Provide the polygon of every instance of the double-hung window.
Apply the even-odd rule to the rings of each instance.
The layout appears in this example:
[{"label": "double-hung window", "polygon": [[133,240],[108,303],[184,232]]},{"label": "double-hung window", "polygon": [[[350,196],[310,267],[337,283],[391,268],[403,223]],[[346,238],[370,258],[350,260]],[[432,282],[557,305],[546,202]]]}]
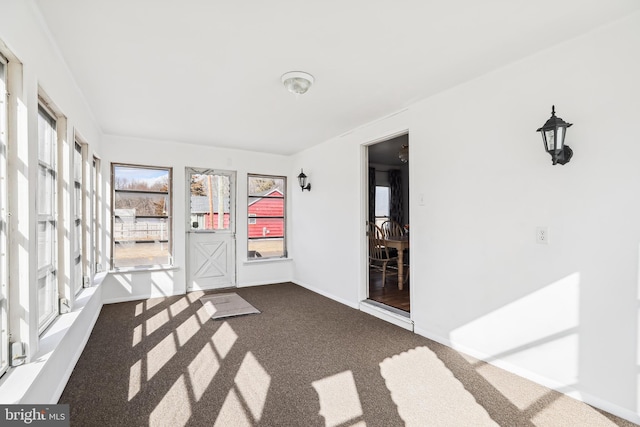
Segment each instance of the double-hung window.
[{"label": "double-hung window", "polygon": [[36,205],[37,211],[37,303],[39,332],[43,331],[57,315],[57,299],[58,295],[57,286],[57,223],[56,219],[57,211],[57,171],[56,167],[57,147],[57,133],[55,116],[40,104],[38,111],[38,164],[37,201]]},{"label": "double-hung window", "polygon": [[112,168],[112,186],[113,190],[112,211],[112,268],[163,266],[172,265],[172,237],[171,204],[172,168],[117,164],[113,163]]},{"label": "double-hung window", "polygon": [[258,175],[248,175],[248,213],[247,217],[248,231],[247,256],[249,260],[261,258],[283,258],[287,256],[286,241],[286,177],[280,176]]}]

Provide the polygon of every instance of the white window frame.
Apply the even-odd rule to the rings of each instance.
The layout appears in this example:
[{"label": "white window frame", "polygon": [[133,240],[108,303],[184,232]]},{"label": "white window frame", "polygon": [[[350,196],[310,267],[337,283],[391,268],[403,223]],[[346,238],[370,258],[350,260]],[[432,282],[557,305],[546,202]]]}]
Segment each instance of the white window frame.
[{"label": "white window frame", "polygon": [[[167,235],[168,263],[158,265],[167,268],[173,266],[173,225],[172,221],[173,217],[173,203],[172,199],[173,173],[173,168],[161,166],[143,165],[120,163],[111,163],[111,239],[111,260],[110,264],[112,270],[143,269],[159,266],[155,264],[141,264],[133,266],[124,266],[120,267],[115,265],[116,261],[115,255],[116,239],[115,227],[116,221],[116,194],[120,192],[134,192],[140,194],[166,194],[169,208],[165,215],[157,216],[157,218],[165,218],[167,221]],[[117,167],[135,168],[143,170],[162,170],[168,172],[168,190],[165,192],[156,191],[122,190],[116,189],[116,180],[115,171]]]},{"label": "white window frame", "polygon": [[8,91],[7,87],[8,65],[8,60],[2,55],[0,55],[0,172],[0,376],[9,368],[9,331],[8,266],[8,203],[7,192],[8,186],[7,182],[8,178],[7,168],[8,144]]},{"label": "white window frame", "polygon": [[[38,250],[37,255],[37,283],[35,288],[37,305],[38,333],[42,333],[55,319],[58,315],[58,299],[59,295],[58,282],[58,227],[58,173],[57,169],[58,161],[58,141],[57,116],[41,98],[38,105],[38,118],[39,128],[41,118],[45,114],[53,123],[51,136],[51,159],[42,159],[40,151],[41,133],[39,129],[38,136],[38,179],[36,183],[36,199],[37,229],[43,224],[50,224],[52,228],[51,233],[52,241],[46,243],[51,245],[51,259],[49,263],[40,265],[40,234],[36,231],[36,237]],[[41,318],[41,296],[39,290],[39,281],[52,275],[52,297],[48,308],[52,312]],[[40,176],[43,167],[46,173],[51,175],[51,194],[47,201],[50,211],[49,213],[41,213],[40,198],[41,185]]]},{"label": "white window frame", "polygon": [[90,239],[90,258],[89,256],[90,267],[89,271],[92,276],[102,271],[101,256],[101,220],[100,211],[101,207],[100,198],[100,188],[99,184],[101,179],[100,166],[101,162],[99,158],[94,155],[92,159],[90,175],[90,196],[89,194],[90,206],[89,214],[90,220]]},{"label": "white window frame", "polygon": [[73,182],[72,207],[72,212],[71,219],[73,232],[73,236],[71,260],[71,270],[73,277],[72,283],[73,289],[73,294],[76,295],[83,289],[86,265],[85,259],[86,253],[85,224],[85,173],[86,143],[82,142],[77,136],[75,137],[72,152],[72,166],[71,181]]},{"label": "white window frame", "polygon": [[[288,257],[287,241],[287,176],[282,176],[251,173],[247,175],[247,259],[249,262],[258,260],[286,258]],[[283,213],[282,217],[277,216],[269,217],[261,217],[257,215],[248,213],[248,210],[251,204],[251,200],[261,196],[252,195],[249,186],[252,178],[278,179],[283,181],[283,186],[282,190],[283,194],[282,198],[283,202]],[[249,225],[255,225],[260,218],[274,218],[272,219],[282,218],[283,222],[283,234],[282,239],[283,243],[283,253],[279,256],[251,256],[252,251],[249,250],[251,240],[256,239],[250,237]],[[266,198],[275,198],[271,196],[263,196]]]}]

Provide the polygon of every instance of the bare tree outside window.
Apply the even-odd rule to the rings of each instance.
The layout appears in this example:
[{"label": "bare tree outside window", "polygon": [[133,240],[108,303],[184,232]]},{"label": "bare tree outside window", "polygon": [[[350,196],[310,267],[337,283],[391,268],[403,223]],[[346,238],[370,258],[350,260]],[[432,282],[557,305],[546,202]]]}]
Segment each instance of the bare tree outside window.
[{"label": "bare tree outside window", "polygon": [[160,265],[170,265],[172,261],[171,252],[171,169],[140,166],[112,164],[113,196],[113,255],[112,262],[113,268],[133,267]]}]

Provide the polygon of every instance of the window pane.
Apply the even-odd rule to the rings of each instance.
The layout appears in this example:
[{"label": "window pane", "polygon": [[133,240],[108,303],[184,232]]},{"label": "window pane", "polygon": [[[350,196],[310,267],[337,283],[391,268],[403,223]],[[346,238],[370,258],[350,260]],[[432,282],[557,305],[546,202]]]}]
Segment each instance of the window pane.
[{"label": "window pane", "polygon": [[52,168],[55,164],[56,122],[42,107],[39,108],[38,123],[38,142],[39,140],[38,149],[38,157],[40,161],[45,163]]},{"label": "window pane", "polygon": [[54,228],[52,223],[49,221],[42,221],[38,223],[38,269],[48,266],[53,265],[53,237],[54,239],[53,232]]},{"label": "window pane", "polygon": [[115,192],[115,212],[116,218],[133,218],[137,216],[168,216],[169,207],[168,204],[169,197],[165,194],[143,193]]},{"label": "window pane", "polygon": [[249,175],[248,180],[248,214],[247,221],[248,227],[247,258],[251,259],[283,257],[287,256],[285,235],[286,231],[286,204],[285,200],[286,188],[286,178],[282,177]]},{"label": "window pane", "polygon": [[77,183],[82,181],[82,150],[81,145],[76,142],[75,144],[74,157],[74,179]]},{"label": "window pane", "polygon": [[191,191],[190,204],[191,228],[202,230],[225,230],[230,228],[230,177],[226,175],[213,174],[191,174],[190,193]]},{"label": "window pane", "polygon": [[156,242],[152,241],[146,242],[124,241],[115,242],[114,249],[114,267],[117,268],[143,266],[162,265],[166,265],[171,263],[169,242]]},{"label": "window pane", "polygon": [[42,215],[53,215],[54,211],[53,197],[55,193],[53,189],[55,180],[54,175],[51,170],[41,165],[40,164],[38,174],[38,201],[37,205],[38,213]]},{"label": "window pane", "polygon": [[249,238],[273,238],[277,237],[281,238],[284,237],[284,225],[285,223],[283,218],[256,218],[256,223],[249,226]]},{"label": "window pane", "polygon": [[145,218],[125,217],[115,217],[113,234],[115,242],[144,242],[168,240],[169,236],[168,222],[168,218]]},{"label": "window pane", "polygon": [[129,166],[113,165],[114,190],[113,227],[112,233],[113,245],[113,267],[115,268],[171,264],[171,230],[170,183],[171,169],[166,169]]},{"label": "window pane", "polygon": [[249,196],[258,196],[273,195],[274,190],[278,190],[280,194],[284,197],[285,179],[283,178],[279,178],[263,176],[250,176],[248,179],[248,186],[249,184],[248,192]]},{"label": "window pane", "polygon": [[160,191],[167,192],[169,188],[169,169],[160,169],[136,167],[114,166],[114,176],[115,180],[114,185],[114,190],[128,190],[151,191]]},{"label": "window pane", "polygon": [[43,325],[50,318],[55,315],[56,303],[55,276],[55,272],[47,272],[44,276],[38,279],[38,288],[37,292],[38,302],[38,315],[39,325]]},{"label": "window pane", "polygon": [[76,220],[75,222],[74,235],[74,245],[73,249],[74,253],[76,256],[81,254],[81,242],[82,226],[80,220]]},{"label": "window pane", "polygon": [[284,241],[283,237],[278,239],[257,239],[248,241],[248,258],[277,257],[285,257],[284,245]]},{"label": "window pane", "polygon": [[74,197],[75,201],[74,204],[74,216],[77,220],[78,219],[82,217],[82,186],[80,182],[76,182],[74,186]]},{"label": "window pane", "polygon": [[82,266],[82,258],[83,257],[79,256],[75,258],[74,273],[74,281],[76,288],[76,292],[77,294],[78,290],[82,288],[82,279],[83,275]]},{"label": "window pane", "polygon": [[39,163],[37,189],[37,211],[40,216],[37,226],[37,239],[38,255],[37,262],[39,273],[45,275],[39,277],[37,294],[38,308],[39,329],[41,332],[47,324],[57,313],[57,286],[55,262],[57,258],[56,231],[56,224],[54,220],[56,213],[56,167],[55,159],[57,151],[56,120],[40,105],[38,113],[38,159]]},{"label": "window pane", "polygon": [[254,216],[283,217],[284,215],[284,196],[278,192],[275,192],[282,198],[277,198],[265,197],[261,198],[255,197],[249,197],[249,204],[248,211],[250,215]]},{"label": "window pane", "polygon": [[385,217],[389,217],[389,205],[390,191],[389,187],[381,186],[376,186],[375,216]]}]

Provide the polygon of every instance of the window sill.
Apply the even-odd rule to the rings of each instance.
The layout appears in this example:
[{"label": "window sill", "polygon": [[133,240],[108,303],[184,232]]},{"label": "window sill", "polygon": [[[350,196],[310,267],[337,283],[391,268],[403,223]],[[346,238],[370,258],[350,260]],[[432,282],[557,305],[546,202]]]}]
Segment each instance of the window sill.
[{"label": "window sill", "polygon": [[110,274],[122,274],[142,272],[147,272],[170,271],[180,270],[180,266],[150,266],[148,267],[129,267],[116,269],[112,269],[107,272]]},{"label": "window sill", "polygon": [[39,338],[39,349],[29,362],[23,365],[9,368],[0,381],[0,401],[4,404],[13,404],[31,402],[36,396],[39,403],[52,403],[58,399],[90,333],[102,306],[100,287],[95,285],[81,291],[78,295],[73,309],[70,313],[59,315]]}]

